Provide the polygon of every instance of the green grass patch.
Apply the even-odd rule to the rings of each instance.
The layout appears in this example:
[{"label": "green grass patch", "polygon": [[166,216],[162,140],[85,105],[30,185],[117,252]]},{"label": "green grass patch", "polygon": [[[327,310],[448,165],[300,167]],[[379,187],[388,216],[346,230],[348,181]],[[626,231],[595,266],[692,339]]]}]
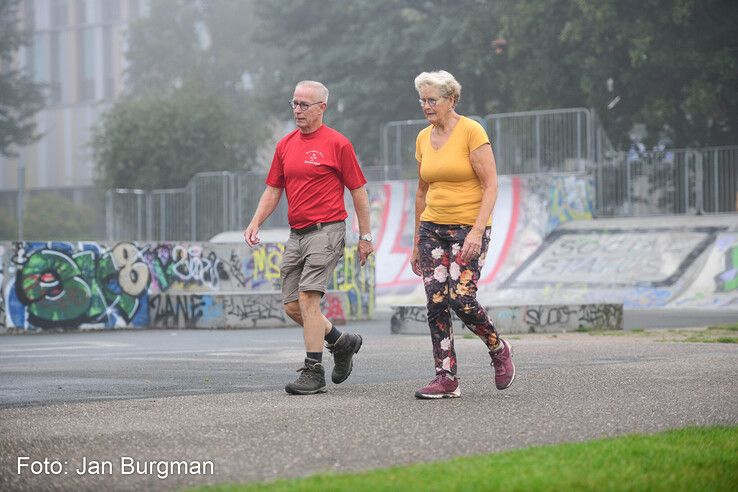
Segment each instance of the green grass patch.
[{"label": "green grass patch", "polygon": [[711,326],[706,328],[658,329],[645,330],[641,328],[623,331],[619,330],[585,330],[591,335],[623,336],[628,335],[647,337],[660,342],[682,342],[705,343],[738,343],[738,339],[735,335],[738,330],[738,324],[734,325],[727,325]]},{"label": "green grass patch", "polygon": [[708,327],[708,330],[715,331],[713,330],[725,331],[734,332],[738,332],[738,323],[734,324],[718,325]]},{"label": "green grass patch", "polygon": [[502,490],[509,491],[618,490],[683,491],[738,491],[738,426],[728,427],[692,427],[651,435],[632,435],[581,443],[574,443],[458,458],[448,461],[387,468],[352,474],[320,474],[302,479],[280,480],[264,484],[226,485],[195,489],[199,491],[352,491],[443,491],[481,491]]}]

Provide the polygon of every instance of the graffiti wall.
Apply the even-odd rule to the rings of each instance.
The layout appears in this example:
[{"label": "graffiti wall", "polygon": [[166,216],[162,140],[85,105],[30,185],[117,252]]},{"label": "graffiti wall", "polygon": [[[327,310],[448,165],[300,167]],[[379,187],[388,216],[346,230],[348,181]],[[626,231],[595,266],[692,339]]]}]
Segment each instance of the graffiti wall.
[{"label": "graffiti wall", "polygon": [[738,234],[719,234],[712,246],[706,263],[699,275],[689,288],[679,297],[670,303],[670,307],[691,308],[722,308],[738,310]]},{"label": "graffiti wall", "polygon": [[[284,250],[284,244],[264,244],[252,250],[242,245],[158,243],[16,242],[0,244],[0,329],[41,330],[55,328],[104,328],[264,326],[288,322],[281,311],[279,267]],[[359,264],[356,246],[345,247],[343,260],[337,266],[323,302],[325,312],[338,322],[350,319],[368,319],[374,310],[374,257],[363,267]]]},{"label": "graffiti wall", "polygon": [[[576,176],[530,175],[526,176],[500,176],[497,200],[493,216],[493,231],[486,262],[480,280],[480,295],[492,291],[539,247],[548,233],[561,224],[574,220],[592,218],[592,186],[587,177]],[[414,229],[414,206],[417,181],[405,180],[370,184],[369,191],[372,214],[372,222],[376,237],[377,261],[382,267],[377,271],[376,284],[377,293],[383,304],[414,303],[423,302],[424,296],[421,280],[410,270],[409,261],[411,255]],[[356,219],[352,215],[350,222],[355,236],[358,229]]]},{"label": "graffiti wall", "polygon": [[[623,304],[606,304],[560,305],[546,305],[514,306],[486,306],[486,311],[498,330],[503,333],[541,333],[583,330],[623,329]],[[428,333],[427,310],[425,306],[403,306],[394,308],[391,327],[393,333],[418,334]],[[455,329],[467,329],[454,313],[453,317]]]}]

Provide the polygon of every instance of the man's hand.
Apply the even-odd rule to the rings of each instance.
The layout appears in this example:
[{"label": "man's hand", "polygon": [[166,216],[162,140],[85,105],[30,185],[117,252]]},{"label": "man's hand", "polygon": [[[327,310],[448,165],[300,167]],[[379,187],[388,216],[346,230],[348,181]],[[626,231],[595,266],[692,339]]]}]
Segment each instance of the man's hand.
[{"label": "man's hand", "polygon": [[260,238],[258,237],[259,227],[254,224],[250,224],[244,232],[244,238],[247,244],[251,247],[255,246],[261,242]]},{"label": "man's hand", "polygon": [[374,250],[373,244],[371,242],[363,240],[359,240],[358,245],[360,264],[364,266],[369,256]]}]

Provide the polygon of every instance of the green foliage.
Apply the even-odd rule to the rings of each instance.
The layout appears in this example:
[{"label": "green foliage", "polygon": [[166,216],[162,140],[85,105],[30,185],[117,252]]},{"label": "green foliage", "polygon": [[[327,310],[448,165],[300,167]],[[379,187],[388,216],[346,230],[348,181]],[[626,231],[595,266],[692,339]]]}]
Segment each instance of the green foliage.
[{"label": "green foliage", "polygon": [[307,491],[318,490],[345,491],[479,491],[498,490],[521,491],[556,490],[601,490],[700,491],[704,490],[733,491],[738,483],[738,426],[726,427],[691,427],[650,435],[632,435],[587,442],[535,447],[519,450],[457,458],[449,461],[401,466],[350,474],[320,474],[302,479],[280,480],[265,484],[225,485],[194,489],[204,491]]},{"label": "green foliage", "polygon": [[326,122],[348,136],[353,142],[362,161],[371,164],[379,156],[378,141],[382,124],[391,120],[423,118],[413,83],[415,76],[424,71],[444,68],[452,71],[465,87],[460,111],[471,114],[480,112],[473,106],[476,76],[459,63],[462,47],[456,40],[460,33],[460,19],[470,0],[441,0],[433,2],[407,2],[396,0],[377,0],[369,2],[356,0],[323,2],[318,9],[308,0],[260,2],[255,10],[261,19],[258,39],[265,44],[278,44],[285,48],[287,62],[280,78],[262,93],[266,99],[274,102],[272,110],[286,118],[292,117],[283,102],[291,96],[296,82],[305,79],[318,80],[326,84],[331,92]]},{"label": "green foliage", "polygon": [[[633,122],[646,122],[651,142],[666,132],[679,147],[738,143],[738,22],[738,3],[731,0],[605,0],[597,3],[584,0],[519,0],[511,3],[468,0],[430,2],[327,0],[318,9],[308,0],[284,0],[259,3],[256,10],[262,21],[259,39],[267,43],[279,43],[286,48],[287,63],[280,79],[264,95],[280,104],[291,92],[296,81],[307,78],[323,80],[334,93],[328,120],[353,140],[361,157],[368,161],[378,155],[377,140],[382,122],[421,118],[412,81],[419,71],[443,68],[453,73],[463,86],[460,113],[473,114],[568,107],[595,107],[614,143],[625,148]],[[608,110],[608,104],[618,95],[621,101]],[[613,79],[613,92],[608,91],[607,79]]]},{"label": "green foliage", "polygon": [[[95,226],[100,217],[99,212],[87,206],[79,205],[68,199],[52,193],[43,193],[32,196],[27,201],[24,220],[24,239],[33,240],[74,240],[97,239],[94,234]],[[0,240],[15,240],[18,236],[18,228],[16,218],[12,217],[4,210],[0,210]]]},{"label": "green foliage", "polygon": [[18,230],[17,222],[16,218],[12,216],[8,209],[0,208],[0,240],[12,240],[17,238]]},{"label": "green foliage", "polygon": [[246,109],[231,105],[225,98],[206,89],[187,86],[164,95],[149,92],[141,96],[120,99],[104,117],[93,138],[92,144],[94,157],[99,169],[101,185],[106,188],[164,188],[184,186],[198,172],[244,168],[246,163],[255,152],[257,131],[249,131],[249,114]]},{"label": "green foliage", "polygon": [[0,0],[0,156],[13,157],[18,154],[13,147],[27,145],[37,140],[39,136],[36,132],[36,127],[34,116],[44,105],[44,97],[42,91],[42,85],[35,83],[27,74],[13,67],[14,60],[20,47],[28,44],[28,34],[18,29],[18,7],[21,0]]},{"label": "green foliage", "polygon": [[96,130],[92,145],[102,187],[151,188],[183,187],[196,172],[247,169],[255,163],[257,147],[269,134],[267,119],[259,114],[249,81],[265,71],[265,67],[279,58],[268,59],[271,50],[255,50],[250,41],[252,17],[249,13],[252,1],[226,0],[211,3],[186,0],[163,0],[151,3],[151,14],[131,24],[128,56],[130,64],[128,72],[129,91],[104,117]]}]

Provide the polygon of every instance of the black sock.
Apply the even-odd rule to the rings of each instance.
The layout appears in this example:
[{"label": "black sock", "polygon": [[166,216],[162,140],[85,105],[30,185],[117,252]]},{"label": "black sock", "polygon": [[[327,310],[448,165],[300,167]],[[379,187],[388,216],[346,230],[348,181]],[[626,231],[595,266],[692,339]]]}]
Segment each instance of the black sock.
[{"label": "black sock", "polygon": [[322,352],[306,352],[307,356],[307,358],[315,360],[319,362],[322,362]]},{"label": "black sock", "polygon": [[332,324],[330,332],[325,335],[325,339],[330,345],[335,344],[337,340],[338,340],[342,333],[334,326]]}]

